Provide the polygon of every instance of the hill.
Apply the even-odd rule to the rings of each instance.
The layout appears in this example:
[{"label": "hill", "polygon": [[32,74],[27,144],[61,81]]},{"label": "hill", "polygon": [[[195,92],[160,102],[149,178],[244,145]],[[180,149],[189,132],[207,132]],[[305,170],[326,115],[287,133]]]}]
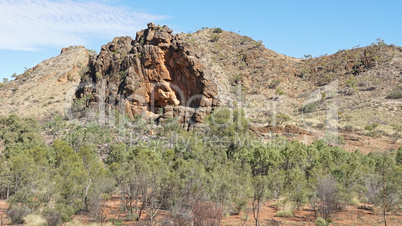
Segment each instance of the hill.
[{"label": "hill", "polygon": [[397,224],[401,221],[402,187],[402,148],[399,142],[401,130],[401,48],[385,44],[381,39],[369,46],[340,51],[332,55],[314,58],[298,59],[276,53],[264,47],[261,42],[218,28],[201,30],[192,34],[174,34],[170,28],[149,23],[147,28],[136,33],[136,37],[118,37],[103,46],[98,55],[79,46],[62,49],[60,55],[45,61],[9,82],[1,84],[0,145],[0,223],[19,224],[23,223],[57,225],[68,222],[81,225],[91,223],[164,225],[279,224],[369,224],[382,223]]},{"label": "hill", "polygon": [[13,113],[27,117],[31,116],[40,119],[46,118],[50,115],[55,115],[64,113],[66,108],[71,108],[71,98],[80,82],[82,70],[88,64],[89,56],[88,50],[81,46],[73,47],[63,48],[60,55],[43,61],[34,67],[27,70],[22,74],[16,77],[16,79],[5,84],[0,90],[0,115],[7,115]]},{"label": "hill", "polygon": [[[13,112],[23,116],[32,116],[44,119],[48,114],[66,113],[73,117],[83,117],[82,110],[88,107],[97,111],[102,110],[107,116],[112,108],[133,119],[138,115],[148,119],[160,121],[175,117],[188,131],[202,124],[205,116],[222,106],[240,106],[245,110],[252,130],[264,137],[272,137],[271,133],[275,131],[308,143],[333,131],[340,133],[346,141],[344,148],[352,151],[357,149],[371,151],[380,148],[397,148],[399,144],[402,113],[401,89],[402,85],[402,48],[385,44],[381,39],[367,47],[358,47],[348,50],[341,50],[334,54],[313,58],[298,59],[280,54],[266,48],[263,44],[249,37],[217,29],[204,29],[191,34],[174,34],[167,26],[161,27],[150,23],[148,28],[137,33],[135,39],[128,37],[120,37],[103,46],[99,54],[91,56],[82,46],[64,49],[61,55],[45,61],[24,73],[1,89],[1,114],[5,115]],[[71,114],[72,93],[86,106],[76,107]],[[365,130],[371,125],[375,125],[375,130]],[[286,125],[288,129],[280,129]]]}]

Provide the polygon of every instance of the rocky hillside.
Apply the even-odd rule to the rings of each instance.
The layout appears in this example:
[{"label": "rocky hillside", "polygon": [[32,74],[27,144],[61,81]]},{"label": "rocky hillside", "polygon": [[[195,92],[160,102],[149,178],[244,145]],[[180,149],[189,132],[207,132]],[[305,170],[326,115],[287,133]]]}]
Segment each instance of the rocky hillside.
[{"label": "rocky hillside", "polygon": [[[324,135],[326,131],[337,131],[354,134],[346,137],[347,143],[357,141],[357,146],[363,145],[361,135],[369,135],[374,138],[383,137],[397,143],[401,133],[402,103],[402,48],[385,44],[381,39],[367,47],[358,47],[348,50],[341,50],[332,55],[301,59],[285,56],[268,49],[261,42],[238,34],[217,29],[204,29],[191,34],[175,34],[166,26],[160,27],[150,22],[147,29],[137,32],[136,37],[119,37],[102,47],[99,55],[91,55],[82,47],[64,49],[60,55],[45,61],[21,75],[0,90],[1,100],[0,114],[17,113],[24,116],[31,115],[40,117],[57,112],[65,112],[65,107],[70,108],[71,98],[70,94],[74,94],[81,105],[110,114],[113,109],[134,119],[137,115],[162,121],[168,118],[177,118],[186,129],[191,129],[203,122],[204,117],[220,106],[243,106],[251,123],[251,128],[262,135],[275,130],[289,136],[308,135],[312,140]],[[81,107],[75,113],[82,117]]]},{"label": "rocky hillside", "polygon": [[[229,32],[216,33],[214,29],[208,29],[189,34],[179,34],[187,41],[194,44],[203,54],[203,63],[209,67],[218,80],[219,95],[235,101],[241,100],[248,111],[250,117],[258,124],[266,124],[271,122],[275,116],[287,115],[291,123],[301,126],[306,123],[315,126],[327,122],[325,117],[328,105],[335,104],[340,112],[341,126],[350,125],[359,129],[363,129],[365,125],[374,122],[380,123],[380,128],[392,132],[391,124],[400,123],[401,115],[401,99],[400,90],[402,79],[402,48],[387,45],[380,40],[371,46],[339,51],[335,54],[314,58],[298,59],[278,54],[266,48],[259,42],[255,41],[248,37]],[[312,108],[300,111],[302,107],[311,103]],[[385,118],[384,122],[380,122],[379,118]]]},{"label": "rocky hillside", "polygon": [[21,116],[32,116],[41,119],[53,114],[64,113],[66,108],[71,108],[72,98],[77,87],[80,82],[82,71],[88,63],[90,53],[82,46],[75,47],[63,48],[60,55],[44,61],[34,67],[27,70],[13,81],[8,82],[4,87],[0,89],[0,114],[5,115],[15,113]]}]

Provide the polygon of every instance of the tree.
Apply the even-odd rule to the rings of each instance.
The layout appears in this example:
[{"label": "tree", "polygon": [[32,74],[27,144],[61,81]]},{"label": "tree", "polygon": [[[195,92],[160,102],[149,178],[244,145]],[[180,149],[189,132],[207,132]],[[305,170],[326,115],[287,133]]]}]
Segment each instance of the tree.
[{"label": "tree", "polygon": [[317,196],[319,200],[318,207],[318,211],[323,218],[327,220],[328,220],[337,208],[338,197],[337,196],[336,182],[332,177],[328,176],[318,180],[316,192]]},{"label": "tree", "polygon": [[255,222],[256,226],[260,225],[260,217],[261,203],[264,202],[265,198],[266,198],[267,192],[266,176],[254,176],[253,181],[253,185],[254,191],[252,201],[252,207],[253,215]]},{"label": "tree", "polygon": [[232,110],[228,108],[221,108],[216,110],[210,115],[205,118],[208,125],[206,133],[209,139],[216,142],[210,142],[210,145],[213,145],[216,150],[216,145],[224,149],[229,159],[232,159],[237,152],[241,150],[245,146],[245,142],[249,137],[250,135],[248,131],[248,121],[245,116],[245,112],[241,109]]}]

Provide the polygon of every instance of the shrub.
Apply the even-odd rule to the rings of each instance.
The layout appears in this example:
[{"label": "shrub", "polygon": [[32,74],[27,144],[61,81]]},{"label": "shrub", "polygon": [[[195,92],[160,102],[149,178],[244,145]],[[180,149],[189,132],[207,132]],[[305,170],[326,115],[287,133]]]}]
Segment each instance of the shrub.
[{"label": "shrub", "polygon": [[277,217],[283,217],[287,218],[290,217],[294,217],[294,214],[292,212],[288,211],[279,211],[277,212],[276,212],[274,216]]},{"label": "shrub", "polygon": [[58,212],[54,210],[47,210],[42,214],[46,221],[49,226],[56,226],[60,224],[61,222],[61,214]]},{"label": "shrub", "polygon": [[397,88],[393,89],[389,95],[388,94],[387,98],[392,99],[401,99],[402,97],[402,86],[398,86]]},{"label": "shrub", "polygon": [[213,33],[221,33],[224,31],[220,28],[215,28],[213,31]]},{"label": "shrub", "polygon": [[99,80],[103,78],[103,76],[101,72],[96,72],[96,76],[97,80]]},{"label": "shrub", "polygon": [[138,219],[138,218],[137,214],[133,213],[127,213],[125,219],[127,221],[134,221]]},{"label": "shrub", "polygon": [[279,113],[274,117],[276,117],[276,121],[278,125],[280,125],[290,120],[290,116],[286,115],[288,114],[283,113]]},{"label": "shrub", "polygon": [[223,217],[223,212],[222,208],[218,207],[216,204],[208,202],[197,202],[192,206],[193,220],[194,225],[219,225]]},{"label": "shrub", "polygon": [[11,222],[11,224],[15,225],[16,224],[22,224],[24,223],[24,219],[31,211],[28,207],[24,206],[15,206],[7,212],[7,214]]},{"label": "shrub", "polygon": [[353,126],[351,125],[345,125],[343,129],[347,132],[353,132],[354,130]]},{"label": "shrub", "polygon": [[374,123],[369,124],[364,127],[365,130],[371,131],[375,130],[378,126],[379,124],[374,122]]},{"label": "shrub", "polygon": [[315,112],[317,110],[317,106],[315,102],[311,102],[313,103],[309,103],[301,107],[300,110],[303,113],[308,113]]},{"label": "shrub", "polygon": [[319,216],[316,220],[315,225],[318,226],[326,226],[327,224],[327,222],[325,221],[326,220],[320,217]]},{"label": "shrub", "polygon": [[90,67],[86,66],[82,68],[81,69],[79,72],[81,78],[82,78],[88,73],[89,69],[89,68]]},{"label": "shrub", "polygon": [[214,33],[211,37],[211,41],[213,41],[214,42],[219,40],[220,36],[220,35],[215,33],[215,35]]},{"label": "shrub", "polygon": [[275,92],[277,95],[284,95],[285,93],[281,87],[278,87]]},{"label": "shrub", "polygon": [[269,87],[269,88],[273,89],[277,88],[281,81],[280,79],[273,79],[270,84]]}]

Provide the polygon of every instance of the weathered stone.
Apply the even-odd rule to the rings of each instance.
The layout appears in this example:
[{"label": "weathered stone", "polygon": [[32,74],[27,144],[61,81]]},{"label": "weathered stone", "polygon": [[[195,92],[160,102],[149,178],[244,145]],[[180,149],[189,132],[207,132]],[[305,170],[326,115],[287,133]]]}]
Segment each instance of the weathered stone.
[{"label": "weathered stone", "polygon": [[104,79],[106,83],[104,88],[96,84],[93,88],[80,89],[76,92],[78,97],[85,93],[93,93],[91,102],[104,102],[112,108],[118,108],[120,102],[124,101],[124,109],[132,119],[138,114],[144,114],[144,111],[149,111],[149,115],[157,113],[158,109],[164,108],[165,117],[180,117],[182,123],[187,124],[191,118],[196,118],[198,122],[202,122],[203,117],[211,112],[203,110],[199,113],[194,109],[216,106],[217,87],[212,80],[211,72],[198,60],[200,54],[196,53],[191,44],[181,39],[176,35],[172,35],[172,30],[166,26],[160,27],[150,22],[147,29],[137,32],[135,40],[128,36],[116,38],[111,42],[103,46],[98,56],[91,58],[89,65],[90,71],[81,81],[94,81],[98,84]]}]

